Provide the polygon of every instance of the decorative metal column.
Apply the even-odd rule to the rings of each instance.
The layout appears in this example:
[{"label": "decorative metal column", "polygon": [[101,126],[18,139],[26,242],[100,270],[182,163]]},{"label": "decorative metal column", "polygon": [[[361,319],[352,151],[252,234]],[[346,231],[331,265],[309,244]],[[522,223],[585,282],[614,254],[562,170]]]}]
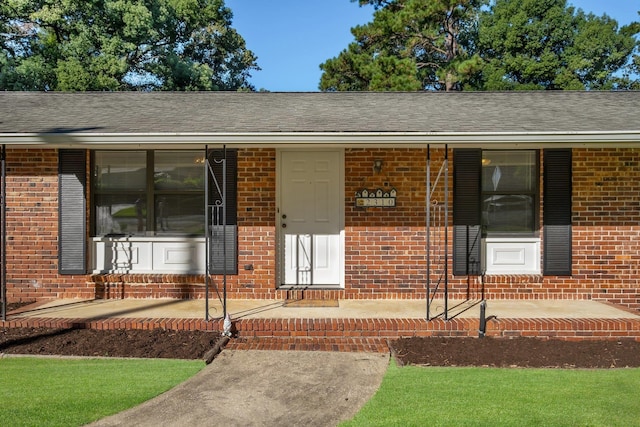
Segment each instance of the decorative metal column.
[{"label": "decorative metal column", "polygon": [[[209,147],[205,146],[205,239],[205,320],[210,320],[209,307],[209,291],[211,286],[212,254],[212,244],[215,238],[222,238],[222,274],[223,278],[222,282],[223,288],[222,297],[217,286],[215,286],[215,290],[223,308],[223,319],[226,319],[227,313],[227,276],[228,272],[227,247],[227,181],[227,155],[226,146],[223,146],[222,155],[221,159],[210,159]],[[220,183],[214,172],[213,164],[217,164],[222,166],[222,183]],[[211,200],[209,183],[212,183],[215,188],[218,197]],[[222,229],[221,237],[218,231]]]},{"label": "decorative metal column", "polygon": [[209,201],[208,203],[209,195],[209,169],[208,152],[208,146],[205,146],[203,163],[204,167],[204,214],[205,212],[204,219],[205,249],[205,319],[207,322],[210,318],[209,313],[209,289],[210,285],[209,266],[209,218],[208,211]]},{"label": "decorative metal column", "polygon": [[0,272],[0,287],[1,309],[1,316],[3,321],[6,321],[7,307],[6,297],[7,293],[6,284],[6,206],[6,149],[5,145],[2,145],[0,155],[0,172],[1,176],[0,199],[0,261],[1,265]]},{"label": "decorative metal column", "polygon": [[[448,228],[449,208],[449,196],[448,145],[444,146],[444,157],[436,176],[433,182],[431,176],[431,148],[428,144],[427,150],[426,185],[426,255],[427,271],[426,286],[427,290],[426,317],[428,321],[442,314],[448,321],[448,269],[449,233]],[[442,291],[444,298],[443,313],[434,314],[432,305],[438,293]],[[436,195],[437,189],[441,189],[443,201],[439,201]]]}]

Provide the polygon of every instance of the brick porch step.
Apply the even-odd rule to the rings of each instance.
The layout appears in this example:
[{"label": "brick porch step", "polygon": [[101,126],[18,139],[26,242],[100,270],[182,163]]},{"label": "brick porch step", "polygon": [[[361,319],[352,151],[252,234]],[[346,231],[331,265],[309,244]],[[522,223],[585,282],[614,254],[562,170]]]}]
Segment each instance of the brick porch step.
[{"label": "brick porch step", "polygon": [[388,340],[380,338],[358,338],[336,337],[238,337],[230,340],[225,348],[232,350],[285,350],[308,351],[362,352],[373,353],[389,353],[389,349]]},{"label": "brick porch step", "polygon": [[[247,318],[233,321],[233,330],[238,338],[237,343],[238,347],[267,346],[270,341],[274,345],[308,348],[318,346],[326,348],[350,344],[350,339],[355,346],[371,346],[377,348],[388,339],[413,336],[478,337],[479,320],[472,318],[458,318],[449,320],[435,319],[428,321],[424,319],[392,318],[383,319],[323,318],[314,319],[294,318]],[[640,341],[640,318],[573,318],[569,319],[559,318],[546,319],[538,318],[502,318],[488,321],[485,335],[489,337],[515,337],[519,336],[570,339],[607,339],[630,338]],[[74,318],[17,317],[0,323],[0,327],[88,328],[101,330],[118,329],[149,329],[222,331],[222,319],[210,320],[187,318],[102,318],[98,319]]]}]

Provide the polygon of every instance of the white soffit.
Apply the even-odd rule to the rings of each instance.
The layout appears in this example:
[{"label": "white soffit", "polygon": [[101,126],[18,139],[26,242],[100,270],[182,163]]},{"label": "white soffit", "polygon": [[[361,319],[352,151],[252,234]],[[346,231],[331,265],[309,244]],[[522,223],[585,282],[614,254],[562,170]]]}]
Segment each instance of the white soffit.
[{"label": "white soffit", "polygon": [[205,145],[226,145],[230,147],[255,147],[268,148],[318,146],[354,148],[377,147],[423,147],[428,144],[437,145],[447,144],[453,147],[506,147],[529,148],[560,147],[640,147],[640,129],[639,131],[599,132],[540,132],[506,133],[396,133],[349,133],[222,133],[200,134],[164,133],[152,134],[120,133],[63,133],[41,134],[28,133],[0,134],[0,143],[10,146],[20,146],[66,148],[182,148],[201,147]]}]

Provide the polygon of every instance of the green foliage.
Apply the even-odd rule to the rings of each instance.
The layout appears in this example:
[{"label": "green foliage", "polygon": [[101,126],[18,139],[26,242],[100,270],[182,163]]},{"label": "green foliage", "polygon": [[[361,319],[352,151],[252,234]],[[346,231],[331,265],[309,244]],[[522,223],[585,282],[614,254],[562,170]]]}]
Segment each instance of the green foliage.
[{"label": "green foliage", "polygon": [[0,408],[0,426],[79,426],[132,407],[164,392],[198,372],[204,365],[202,361],[159,359],[85,359],[27,358],[0,358],[0,382],[3,386],[2,404]]},{"label": "green foliage", "polygon": [[[640,38],[637,36],[640,35],[640,22],[634,22],[629,25],[622,27],[621,33],[630,36],[635,36],[637,41],[635,49],[631,59],[624,69],[624,73],[619,83],[620,87],[636,90],[640,90],[640,78],[631,79],[630,76],[640,76]],[[640,16],[640,11],[638,11],[638,15]]]},{"label": "green foliage", "polygon": [[388,90],[415,91],[425,89],[438,89],[450,90],[462,88],[478,69],[479,57],[470,55],[460,41],[470,39],[474,29],[472,24],[485,0],[435,0],[427,2],[423,0],[359,0],[361,5],[370,4],[377,8],[372,22],[352,29],[355,41],[344,51],[319,66],[323,72],[319,87],[326,91],[363,90],[383,91]]},{"label": "green foliage", "polygon": [[7,0],[0,5],[0,30],[4,36],[0,42],[0,90],[49,90],[72,91],[103,90],[226,90],[253,89],[249,83],[250,71],[258,69],[254,54],[246,49],[244,40],[231,26],[232,13],[221,0]]},{"label": "green foliage", "polygon": [[496,0],[490,10],[483,12],[479,20],[477,48],[480,55],[486,63],[482,73],[482,82],[478,88],[486,90],[514,90],[557,89],[574,90],[615,88],[621,83],[615,73],[622,69],[628,61],[636,45],[630,26],[620,30],[616,21],[606,15],[599,17],[567,6],[566,0]]},{"label": "green foliage", "polygon": [[422,426],[426,425],[455,426],[624,426],[638,425],[640,410],[637,405],[637,390],[640,385],[640,369],[581,370],[539,369],[451,368],[398,367],[392,362],[378,391],[374,396],[351,421],[339,425],[344,426]]},{"label": "green foliage", "polygon": [[319,87],[324,91],[406,90],[527,90],[558,89],[573,90],[596,89],[600,90],[640,88],[640,48],[637,36],[640,32],[640,23],[636,22],[620,28],[615,20],[605,15],[599,17],[568,6],[566,0],[492,0],[489,8],[481,9],[489,1],[475,0],[357,0],[360,5],[372,5],[376,11],[372,22],[351,29],[356,40],[337,56],[319,65],[323,72]]}]

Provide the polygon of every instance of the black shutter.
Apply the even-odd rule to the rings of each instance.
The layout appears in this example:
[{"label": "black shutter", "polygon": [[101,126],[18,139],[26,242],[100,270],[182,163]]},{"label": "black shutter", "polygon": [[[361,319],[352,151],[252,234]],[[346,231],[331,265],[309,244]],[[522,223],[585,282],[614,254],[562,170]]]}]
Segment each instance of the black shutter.
[{"label": "black shutter", "polygon": [[572,207],[572,154],[571,149],[546,149],[543,157],[544,165],[543,227],[544,253],[543,271],[545,275],[572,275],[572,227],[571,223]]},{"label": "black shutter", "polygon": [[85,195],[86,175],[86,154],[84,150],[60,150],[58,162],[59,166],[58,181],[59,187],[58,192],[59,200],[58,207],[59,211],[58,268],[60,274],[86,274],[86,199]]},{"label": "black shutter", "polygon": [[481,179],[482,153],[480,149],[454,149],[453,153],[454,159],[454,173],[453,182],[454,186],[453,203],[453,275],[481,275],[481,269]]},{"label": "black shutter", "polygon": [[223,222],[221,214],[216,218],[211,218],[212,222],[210,230],[209,247],[209,273],[214,274],[238,274],[237,227],[237,150],[210,150],[208,157],[214,176],[209,176],[209,206],[215,205],[217,201],[222,201],[221,193],[223,182],[223,163],[220,161],[226,158],[226,226]]},{"label": "black shutter", "polygon": [[[209,250],[209,258],[210,256],[209,271],[212,274],[222,274],[226,272],[228,274],[238,274],[237,241],[237,225],[225,225],[212,226]],[[226,266],[225,263],[225,252],[226,254]]]}]

